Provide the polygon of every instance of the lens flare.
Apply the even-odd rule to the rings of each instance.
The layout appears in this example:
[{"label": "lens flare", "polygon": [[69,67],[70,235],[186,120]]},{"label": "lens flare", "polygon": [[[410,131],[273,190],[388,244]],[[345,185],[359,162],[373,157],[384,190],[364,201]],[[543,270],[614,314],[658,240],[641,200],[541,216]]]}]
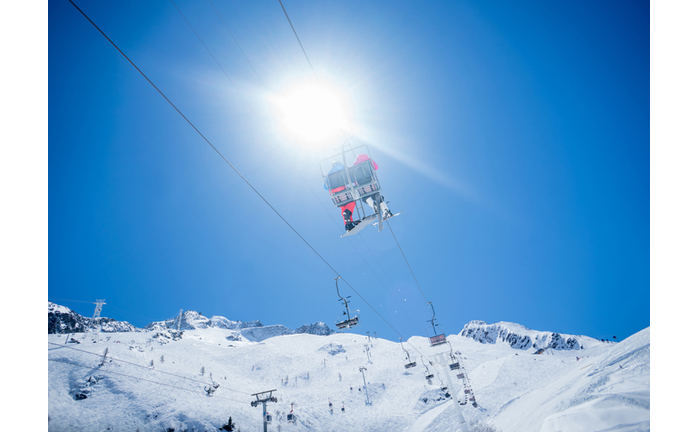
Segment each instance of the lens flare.
[{"label": "lens flare", "polygon": [[340,92],[327,86],[318,84],[303,84],[292,88],[274,100],[281,122],[283,131],[292,138],[309,145],[315,145],[328,140],[335,135],[346,132],[349,128],[347,109],[345,100]]}]

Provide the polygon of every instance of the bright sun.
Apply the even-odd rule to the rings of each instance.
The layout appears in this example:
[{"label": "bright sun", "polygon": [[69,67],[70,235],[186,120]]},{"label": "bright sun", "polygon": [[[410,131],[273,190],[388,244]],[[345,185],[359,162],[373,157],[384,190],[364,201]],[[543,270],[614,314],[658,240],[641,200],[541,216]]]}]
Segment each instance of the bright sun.
[{"label": "bright sun", "polygon": [[336,134],[346,132],[349,128],[346,103],[340,92],[324,85],[316,84],[306,84],[295,86],[274,100],[280,115],[284,132],[307,145],[318,145],[330,139]]}]

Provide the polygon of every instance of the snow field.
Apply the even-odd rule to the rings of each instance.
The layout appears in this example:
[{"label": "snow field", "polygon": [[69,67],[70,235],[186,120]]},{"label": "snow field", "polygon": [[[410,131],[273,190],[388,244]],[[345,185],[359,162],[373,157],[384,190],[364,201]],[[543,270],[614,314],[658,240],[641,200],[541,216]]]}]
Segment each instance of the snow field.
[{"label": "snow field", "polygon": [[[154,339],[155,332],[101,334],[98,343],[75,335],[82,343],[65,345],[66,335],[48,335],[49,431],[139,430],[216,431],[231,417],[241,431],[262,431],[262,406],[251,407],[252,393],[274,389],[279,402],[266,404],[273,419],[269,431],[400,431],[421,432],[458,430],[458,417],[451,401],[443,397],[438,376],[429,384],[425,378],[421,355],[432,373],[450,374],[453,384],[460,387],[461,381],[446,365],[429,365],[440,351],[448,357],[450,345],[431,348],[426,338],[414,337],[403,345],[418,366],[405,370],[405,355],[399,343],[352,334],[317,335],[299,334],[274,337],[258,342],[228,340],[232,330],[212,328],[186,330],[180,340]],[[464,337],[448,336],[454,352],[458,352],[480,406],[458,405],[468,424],[476,422],[506,431],[532,431],[577,430],[575,425],[587,425],[586,430],[601,430],[619,426],[623,430],[649,430],[649,328],[618,344],[602,344],[584,350],[556,351],[552,354],[533,355],[534,350],[515,350],[505,344],[483,344]],[[371,405],[367,404],[360,367],[364,367]],[[292,405],[298,421],[294,424],[285,421]],[[215,383],[220,384],[210,397],[205,392]],[[100,366],[105,348],[109,350],[105,364]],[[463,396],[461,387],[454,396]],[[77,400],[78,393],[87,397]]]}]

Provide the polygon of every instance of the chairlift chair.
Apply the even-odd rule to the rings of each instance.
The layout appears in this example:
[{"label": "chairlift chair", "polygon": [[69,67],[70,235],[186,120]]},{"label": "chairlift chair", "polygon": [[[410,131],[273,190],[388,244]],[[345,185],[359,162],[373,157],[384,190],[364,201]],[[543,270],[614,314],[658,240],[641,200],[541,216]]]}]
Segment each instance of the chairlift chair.
[{"label": "chairlift chair", "polygon": [[402,338],[400,338],[400,343],[402,348],[405,352],[407,356],[407,363],[405,364],[405,368],[408,369],[416,366],[416,361],[411,361],[411,359],[407,350],[405,350],[403,345],[402,344]]},{"label": "chairlift chair", "polygon": [[449,341],[448,343],[451,349],[451,351],[449,355],[451,359],[452,363],[449,363],[449,366],[450,370],[457,370],[461,367],[458,360],[454,354],[452,346]]},{"label": "chairlift chair", "polygon": [[290,423],[296,423],[296,417],[294,413],[293,415],[293,402],[291,405],[291,410],[289,414],[287,416],[287,421]]},{"label": "chairlift chair", "polygon": [[339,276],[335,278],[337,293],[339,297],[339,301],[343,302],[346,310],[342,313],[347,319],[341,319],[335,322],[335,324],[339,330],[355,327],[355,326],[359,325],[359,320],[358,309],[356,315],[352,316],[348,307],[349,300],[348,299],[352,296],[342,297],[338,288],[338,279],[340,278]]},{"label": "chairlift chair", "polygon": [[440,388],[443,392],[444,391],[448,390],[448,388],[443,381],[440,374],[437,369],[436,371],[436,374],[438,379],[439,379],[441,385]]},{"label": "chairlift chair", "polygon": [[454,362],[455,363],[450,363],[449,366],[450,370],[458,370],[460,367],[459,363],[457,360],[452,358]]},{"label": "chairlift chair", "polygon": [[431,323],[434,334],[434,336],[429,336],[430,347],[434,347],[446,343],[447,341],[444,333],[438,333],[435,326],[440,326],[435,323],[435,311],[432,303],[430,301],[429,303],[433,313],[433,317],[429,320]]},{"label": "chairlift chair", "polygon": [[[324,159],[320,163],[320,169],[334,205],[339,208],[356,201],[360,219],[368,218],[363,209],[363,198],[374,197],[378,211],[374,211],[378,220],[379,232],[383,229],[380,213],[381,187],[373,165],[370,153],[366,145],[354,147],[346,141],[342,146],[341,153]],[[326,175],[322,163],[336,159],[341,156],[344,169]],[[355,158],[355,152],[362,148],[361,153],[369,155],[369,160],[353,165],[347,165],[347,155],[350,151]]]},{"label": "chairlift chair", "polygon": [[420,357],[422,363],[425,368],[425,379],[430,383],[432,382],[430,381],[434,378],[434,374],[429,371],[429,369],[424,362],[424,358],[422,357]]}]

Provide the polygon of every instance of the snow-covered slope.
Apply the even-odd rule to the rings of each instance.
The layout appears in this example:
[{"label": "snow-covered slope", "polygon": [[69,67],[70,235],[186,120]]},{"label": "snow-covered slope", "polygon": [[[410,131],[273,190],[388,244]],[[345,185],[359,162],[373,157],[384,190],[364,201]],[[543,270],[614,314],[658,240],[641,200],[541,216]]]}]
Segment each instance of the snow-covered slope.
[{"label": "snow-covered slope", "polygon": [[[516,349],[507,343],[481,343],[470,337],[448,336],[453,352],[447,344],[432,349],[425,337],[411,337],[404,345],[417,367],[405,368],[405,354],[399,343],[352,334],[336,333],[325,336],[301,333],[265,337],[260,343],[249,339],[239,330],[211,326],[177,332],[173,329],[103,334],[98,341],[86,340],[79,344],[65,344],[65,336],[48,334],[48,365],[49,431],[77,430],[150,431],[218,431],[231,417],[238,431],[262,431],[262,407],[251,407],[252,393],[273,389],[278,402],[267,404],[273,419],[269,431],[407,431],[418,432],[459,430],[460,411],[471,431],[558,431],[592,430],[649,431],[649,328],[619,343],[583,344],[585,349],[551,350],[535,356],[536,348]],[[463,385],[469,378],[478,406],[467,400]],[[286,421],[292,403],[297,420],[295,424]],[[436,376],[429,382],[425,378],[426,370]],[[457,360],[460,367],[452,370],[447,366]],[[450,392],[440,389],[450,381]],[[453,404],[452,397],[468,405]],[[264,327],[248,327],[255,331]]]}]

